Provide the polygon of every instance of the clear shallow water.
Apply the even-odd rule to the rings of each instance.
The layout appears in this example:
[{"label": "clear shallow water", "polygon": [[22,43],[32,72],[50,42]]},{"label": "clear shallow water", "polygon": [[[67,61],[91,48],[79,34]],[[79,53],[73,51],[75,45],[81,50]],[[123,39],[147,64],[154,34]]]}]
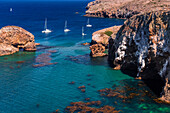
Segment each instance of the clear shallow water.
[{"label": "clear shallow water", "polygon": [[[90,23],[94,26],[91,28],[85,28],[85,33],[88,35],[84,37],[81,36],[81,27],[85,25],[87,21],[87,17],[83,17],[87,3],[87,2],[21,2],[0,2],[0,27],[8,25],[15,25],[20,26],[34,34],[36,42],[46,46],[53,46],[49,49],[39,49],[36,53],[20,52],[13,55],[0,57],[0,113],[49,113],[58,109],[62,112],[64,112],[64,108],[70,104],[70,102],[84,101],[85,98],[90,98],[92,101],[97,100],[101,100],[103,105],[111,105],[124,112],[129,113],[133,113],[137,112],[144,113],[157,113],[164,112],[166,113],[170,112],[169,106],[164,104],[158,104],[153,101],[153,99],[147,96],[143,97],[137,97],[130,100],[130,103],[123,103],[121,99],[117,98],[109,98],[101,97],[97,90],[105,88],[111,88],[114,84],[119,85],[120,89],[124,85],[128,85],[139,89],[151,91],[146,87],[138,87],[136,83],[140,82],[118,71],[112,70],[107,63],[107,58],[92,59],[87,55],[90,51],[88,46],[82,46],[81,43],[91,41],[91,35],[94,31],[115,25],[123,24],[124,20],[96,18],[90,18]],[[35,62],[36,56],[37,56],[43,53],[47,53],[48,50],[58,50],[58,52],[51,54],[52,62],[57,62],[59,64],[37,68],[32,67]],[[48,28],[53,30],[53,32],[47,35],[41,33],[44,26],[44,20],[47,16],[48,20]],[[68,20],[68,28],[72,31],[66,34],[63,31],[65,20]],[[86,92],[82,93],[77,87],[85,84],[86,88]],[[72,81],[75,81],[75,85],[67,84]],[[13,7],[13,13],[9,12],[9,8]],[[145,102],[138,101],[140,98],[145,99]],[[21,64],[16,63],[18,61],[26,61]],[[76,58],[72,59],[68,56],[75,56]],[[116,100],[119,104],[114,104]],[[79,14],[75,14],[75,12],[79,12]],[[35,106],[39,103],[39,107]],[[86,76],[90,74],[93,76]]]}]

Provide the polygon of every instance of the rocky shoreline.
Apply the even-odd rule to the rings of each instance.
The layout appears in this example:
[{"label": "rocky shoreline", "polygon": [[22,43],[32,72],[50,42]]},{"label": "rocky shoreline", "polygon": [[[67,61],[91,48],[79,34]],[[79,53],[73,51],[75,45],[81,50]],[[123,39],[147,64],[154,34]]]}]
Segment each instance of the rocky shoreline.
[{"label": "rocky shoreline", "polygon": [[[134,77],[136,77],[150,82],[155,81],[159,81],[156,83],[161,83],[155,88],[159,94],[161,100],[168,103],[170,102],[170,67],[169,69],[170,61],[170,48],[169,44],[170,30],[170,11],[151,11],[151,12],[135,15],[129,19],[125,21],[124,25],[117,27],[113,27],[101,30],[94,33],[92,39],[92,45],[90,48],[94,54],[90,56],[100,56],[104,52],[98,50],[102,50],[96,45],[102,44],[103,47],[108,48],[108,60],[114,65],[114,69],[119,70]],[[105,31],[110,31],[112,35],[106,36]],[[94,52],[95,49],[98,52]],[[100,55],[97,55],[98,53],[99,51]],[[158,89],[162,89],[159,92]]]},{"label": "rocky shoreline", "polygon": [[96,0],[89,3],[86,8],[87,10],[85,16],[94,17],[112,18],[126,19],[132,17],[134,15],[143,13],[151,11],[155,11],[162,10],[168,11],[170,8],[170,2],[167,0]]},{"label": "rocky shoreline", "polygon": [[21,49],[23,49],[25,51],[36,51],[36,46],[40,44],[35,43],[34,36],[34,35],[22,28],[17,26],[6,26],[0,29],[0,56],[8,55],[13,54],[17,52]]}]

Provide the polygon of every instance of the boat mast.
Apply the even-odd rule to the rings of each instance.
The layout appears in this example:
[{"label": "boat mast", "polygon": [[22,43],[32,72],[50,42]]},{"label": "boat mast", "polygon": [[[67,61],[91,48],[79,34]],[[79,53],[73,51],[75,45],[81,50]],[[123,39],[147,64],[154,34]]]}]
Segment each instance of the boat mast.
[{"label": "boat mast", "polygon": [[88,25],[89,23],[89,17],[87,23]]},{"label": "boat mast", "polygon": [[45,20],[45,24],[44,29],[47,29],[47,17]]},{"label": "boat mast", "polygon": [[65,29],[67,29],[67,21],[65,21]]},{"label": "boat mast", "polygon": [[84,34],[84,27],[82,27],[82,34]]}]

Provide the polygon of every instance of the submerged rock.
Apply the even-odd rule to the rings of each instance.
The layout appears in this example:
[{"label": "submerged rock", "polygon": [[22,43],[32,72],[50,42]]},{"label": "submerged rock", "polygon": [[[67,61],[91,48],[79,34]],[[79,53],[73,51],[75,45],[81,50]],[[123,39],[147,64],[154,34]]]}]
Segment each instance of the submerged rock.
[{"label": "submerged rock", "polygon": [[101,105],[101,101],[92,101],[90,102],[86,102],[88,103],[82,102],[73,102],[69,103],[73,106],[67,106],[65,109],[66,112],[73,113],[77,112],[80,113],[89,113],[87,112],[94,113],[118,113],[121,111],[119,110],[120,111],[115,110],[115,108],[111,106],[106,105],[101,107],[92,107],[92,105],[95,106],[99,106]]},{"label": "submerged rock", "polygon": [[0,56],[13,54],[14,53],[20,50],[19,49],[19,48],[23,48],[26,51],[36,51],[36,45],[34,41],[35,41],[34,39],[34,35],[33,35],[29,32],[20,27],[14,26],[7,26],[0,29]]},{"label": "submerged rock", "polygon": [[35,60],[35,64],[33,64],[33,67],[38,68],[36,67],[41,67],[51,65],[57,64],[58,62],[51,63],[52,59],[51,57],[51,53],[43,53],[39,55],[38,55]]}]

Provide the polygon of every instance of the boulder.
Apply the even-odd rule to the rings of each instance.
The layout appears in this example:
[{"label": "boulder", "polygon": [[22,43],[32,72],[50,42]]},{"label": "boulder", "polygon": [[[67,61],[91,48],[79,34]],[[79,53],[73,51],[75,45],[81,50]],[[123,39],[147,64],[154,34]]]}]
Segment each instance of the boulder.
[{"label": "boulder", "polygon": [[[3,50],[3,53],[0,53],[0,56],[12,54],[18,51],[19,51],[20,48],[22,48],[26,51],[34,51],[36,50],[36,46],[34,38],[34,35],[22,28],[17,26],[7,26],[0,29],[0,40],[1,46],[0,48],[2,52]],[[5,48],[8,47],[8,49]],[[2,54],[5,53],[7,54]]]},{"label": "boulder", "polygon": [[90,47],[91,53],[89,54],[93,57],[100,57],[108,55],[105,53],[104,54],[105,50],[105,46],[104,46],[101,44],[95,44],[91,46]]}]

